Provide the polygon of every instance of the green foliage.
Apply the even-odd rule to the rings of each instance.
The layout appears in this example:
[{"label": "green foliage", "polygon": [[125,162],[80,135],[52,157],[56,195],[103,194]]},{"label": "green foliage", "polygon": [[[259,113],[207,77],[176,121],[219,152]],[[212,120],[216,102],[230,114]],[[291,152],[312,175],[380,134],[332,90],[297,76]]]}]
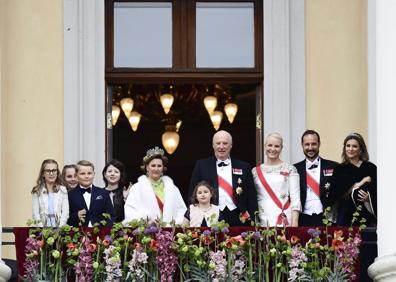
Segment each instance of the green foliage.
[{"label": "green foliage", "polygon": [[[353,262],[357,256],[359,241],[359,228],[342,229],[331,227],[331,221],[327,216],[331,211],[326,208],[324,222],[326,226],[322,229],[309,229],[310,239],[305,242],[296,236],[290,236],[287,228],[249,228],[240,234],[231,234],[228,224],[222,221],[207,229],[193,228],[176,229],[174,225],[165,230],[174,234],[172,251],[177,257],[179,273],[172,278],[182,281],[250,281],[317,281],[349,281],[353,272]],[[110,264],[119,261],[120,281],[160,281],[157,258],[160,247],[156,235],[164,231],[162,222],[149,222],[142,220],[134,220],[125,225],[119,223],[115,223],[106,237],[99,236],[102,223],[90,228],[78,228],[67,226],[60,228],[30,228],[30,238],[41,246],[39,252],[27,252],[27,259],[39,262],[37,273],[38,279],[48,279],[52,281],[64,281],[68,274],[74,273],[74,266],[80,262],[80,256],[88,247],[92,261],[93,275],[92,281],[104,281],[113,275],[106,270]],[[295,265],[289,263],[296,258],[296,253],[305,258]],[[291,274],[297,268],[304,270],[293,278]],[[344,258],[350,260],[351,264],[347,266]],[[360,223],[364,225],[365,221],[359,218]],[[347,253],[348,248],[355,254]]]}]

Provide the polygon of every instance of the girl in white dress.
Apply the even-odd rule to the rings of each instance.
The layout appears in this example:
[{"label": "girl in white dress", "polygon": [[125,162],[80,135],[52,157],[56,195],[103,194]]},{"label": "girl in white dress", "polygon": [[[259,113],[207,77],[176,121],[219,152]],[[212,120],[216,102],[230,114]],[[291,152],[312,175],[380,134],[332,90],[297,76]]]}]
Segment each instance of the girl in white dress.
[{"label": "girl in white dress", "polygon": [[201,181],[196,185],[194,189],[193,194],[191,201],[193,204],[190,205],[184,216],[183,224],[192,227],[209,227],[218,222],[219,221],[220,213],[219,206],[212,204],[215,199],[215,193],[214,189],[210,184],[205,181]]},{"label": "girl in white dress", "polygon": [[69,217],[69,207],[68,196],[66,188],[61,185],[60,170],[59,172],[57,161],[50,159],[46,159],[42,163],[37,181],[31,192],[32,194],[32,217],[36,222],[36,226],[41,227],[58,227],[66,225],[66,223]]},{"label": "girl in white dress", "polygon": [[299,179],[299,174],[294,166],[285,162],[280,159],[280,154],[283,147],[283,139],[279,133],[271,133],[266,138],[265,147],[266,161],[252,170],[254,180],[257,192],[260,222],[262,226],[288,226],[297,227],[299,214],[301,209]]}]

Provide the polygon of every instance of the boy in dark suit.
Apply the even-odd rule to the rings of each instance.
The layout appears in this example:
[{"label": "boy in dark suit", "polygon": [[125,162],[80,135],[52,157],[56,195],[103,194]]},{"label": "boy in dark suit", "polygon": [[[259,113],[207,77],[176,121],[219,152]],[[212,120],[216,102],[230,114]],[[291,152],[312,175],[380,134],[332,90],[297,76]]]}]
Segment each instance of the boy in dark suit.
[{"label": "boy in dark suit", "polygon": [[[77,162],[77,178],[79,185],[68,194],[70,215],[68,222],[69,225],[78,227],[81,221],[81,225],[90,227],[97,223],[99,223],[103,220],[107,220],[107,226],[111,226],[114,221],[114,210],[108,192],[104,189],[92,185],[95,173],[94,170],[94,166],[91,162],[84,160]],[[106,213],[110,215],[110,219],[106,219],[102,214]]]},{"label": "boy in dark suit", "polygon": [[191,198],[195,185],[199,182],[205,180],[213,186],[217,195],[215,204],[218,205],[226,222],[231,226],[239,226],[248,224],[252,219],[253,221],[257,210],[257,197],[250,166],[249,164],[239,160],[230,157],[230,153],[232,146],[232,136],[227,132],[222,130],[214,134],[213,139],[213,144],[214,156],[198,161],[193,170],[189,188],[189,198]]},{"label": "boy in dark suit", "polygon": [[323,226],[323,210],[328,206],[328,198],[330,186],[329,180],[333,174],[333,170],[338,163],[333,161],[324,159],[319,156],[320,140],[319,134],[313,130],[307,130],[302,134],[301,142],[304,154],[306,159],[298,163],[294,164],[300,176],[300,198],[302,206],[302,212],[299,218],[299,226]]}]

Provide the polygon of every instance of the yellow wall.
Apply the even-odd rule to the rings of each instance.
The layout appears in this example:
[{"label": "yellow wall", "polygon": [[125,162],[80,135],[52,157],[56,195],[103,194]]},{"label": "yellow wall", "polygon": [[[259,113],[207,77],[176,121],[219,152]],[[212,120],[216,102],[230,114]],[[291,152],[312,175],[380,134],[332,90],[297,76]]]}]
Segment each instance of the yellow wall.
[{"label": "yellow wall", "polygon": [[30,191],[36,180],[42,160],[46,158],[54,158],[63,166],[63,1],[57,0],[26,1],[20,0],[1,0],[0,8],[1,12],[0,23],[4,29],[0,42],[1,57],[0,62],[1,66],[0,79],[1,109],[1,181],[2,225],[7,226],[24,226],[27,219],[31,217],[31,200]]},{"label": "yellow wall", "polygon": [[322,139],[321,154],[336,160],[340,160],[343,140],[347,134],[354,131],[362,133],[367,140],[368,123],[367,118],[367,95],[368,91],[367,84],[367,2],[363,0],[306,0],[306,84],[307,90],[306,111],[307,128],[313,128],[320,132]]},{"label": "yellow wall", "polygon": [[[22,226],[31,215],[31,203],[30,190],[34,184],[42,160],[46,158],[55,158],[63,166],[63,0],[24,1],[20,0],[0,0],[0,86],[1,108],[0,112],[1,148],[1,216],[3,226]],[[342,140],[350,131],[358,131],[367,137],[367,94],[366,17],[367,3],[362,0],[306,0],[306,43],[307,127],[317,129],[322,135],[322,155],[339,161]]]}]

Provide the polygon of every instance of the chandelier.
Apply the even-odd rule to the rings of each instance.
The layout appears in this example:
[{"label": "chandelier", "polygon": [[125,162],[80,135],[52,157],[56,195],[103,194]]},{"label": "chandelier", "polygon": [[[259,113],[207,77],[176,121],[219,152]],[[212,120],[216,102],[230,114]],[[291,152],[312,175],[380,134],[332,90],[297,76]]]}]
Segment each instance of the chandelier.
[{"label": "chandelier", "polygon": [[231,88],[219,84],[209,85],[148,85],[113,85],[112,110],[112,125],[115,126],[122,113],[128,121],[133,132],[139,130],[141,120],[158,121],[164,125],[164,131],[162,135],[162,144],[168,154],[173,154],[176,150],[180,141],[179,131],[184,120],[196,117],[197,119],[208,118],[216,131],[220,129],[224,114],[231,125],[237,116],[238,106],[232,94]]}]

